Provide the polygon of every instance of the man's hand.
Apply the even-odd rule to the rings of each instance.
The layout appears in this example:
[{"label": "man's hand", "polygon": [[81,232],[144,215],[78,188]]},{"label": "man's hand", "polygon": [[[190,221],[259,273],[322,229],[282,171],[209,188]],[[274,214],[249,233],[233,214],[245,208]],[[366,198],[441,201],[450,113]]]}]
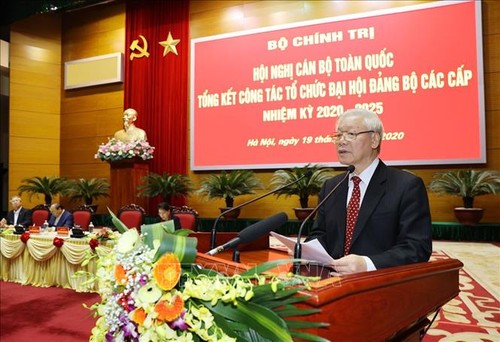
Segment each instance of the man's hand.
[{"label": "man's hand", "polygon": [[3,217],[0,221],[0,227],[5,227],[6,225],[6,219],[4,218]]},{"label": "man's hand", "polygon": [[346,256],[339,259],[333,261],[331,264],[335,271],[330,274],[336,276],[346,274],[350,274],[367,271],[367,266],[364,257],[355,254],[351,254]]}]

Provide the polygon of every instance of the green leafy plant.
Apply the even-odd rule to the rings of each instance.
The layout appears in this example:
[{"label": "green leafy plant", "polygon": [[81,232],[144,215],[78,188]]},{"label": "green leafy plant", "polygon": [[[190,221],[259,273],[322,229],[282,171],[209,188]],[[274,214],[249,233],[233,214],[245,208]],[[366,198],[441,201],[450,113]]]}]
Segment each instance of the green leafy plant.
[{"label": "green leafy plant", "polygon": [[93,204],[93,200],[103,197],[109,197],[110,185],[109,181],[105,178],[92,178],[88,179],[82,178],[74,179],[68,180],[67,188],[63,194],[69,196],[73,200],[83,200],[85,204],[89,206]]},{"label": "green leafy plant", "polygon": [[322,186],[325,181],[333,176],[333,169],[321,167],[320,165],[311,165],[309,164],[303,167],[296,167],[289,170],[279,170],[275,171],[271,179],[271,187],[276,189],[292,183],[303,177],[301,180],[275,193],[278,197],[282,196],[289,197],[294,195],[299,197],[300,208],[308,208],[309,198],[311,196],[317,195],[320,191]]},{"label": "green leafy plant", "polygon": [[29,193],[29,199],[31,200],[32,196],[36,194],[40,194],[44,195],[44,200],[46,205],[51,205],[53,197],[59,194],[64,194],[68,186],[68,182],[65,178],[57,177],[56,176],[50,177],[43,176],[43,177],[35,176],[37,177],[27,178],[22,180],[22,184],[17,189],[20,194],[25,193]]},{"label": "green leafy plant", "polygon": [[241,195],[255,194],[255,190],[263,188],[263,184],[253,171],[247,170],[233,170],[229,172],[223,171],[219,174],[215,174],[207,176],[200,182],[200,187],[195,193],[205,196],[210,199],[214,199],[221,198],[225,200],[226,207],[234,207],[234,198]]},{"label": "green leafy plant", "polygon": [[474,208],[474,197],[489,194],[500,194],[500,172],[495,170],[475,170],[469,169],[464,170],[452,171],[436,173],[428,186],[429,190],[438,194],[445,195],[449,195],[462,197],[464,208]]},{"label": "green leafy plant", "polygon": [[161,196],[163,201],[167,203],[171,203],[172,197],[179,196],[187,197],[193,189],[193,184],[191,180],[188,176],[179,174],[172,174],[164,173],[161,175],[152,172],[142,178],[142,184],[138,185],[139,192],[139,196],[150,197]]}]

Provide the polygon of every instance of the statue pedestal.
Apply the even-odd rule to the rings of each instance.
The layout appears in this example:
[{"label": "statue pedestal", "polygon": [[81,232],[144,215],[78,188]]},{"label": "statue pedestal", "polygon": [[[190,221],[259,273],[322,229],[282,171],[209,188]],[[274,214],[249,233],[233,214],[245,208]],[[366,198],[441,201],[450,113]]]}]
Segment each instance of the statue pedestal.
[{"label": "statue pedestal", "polygon": [[149,161],[138,158],[131,158],[118,161],[109,161],[111,174],[110,180],[111,184],[110,197],[110,209],[116,214],[121,207],[128,204],[136,204],[142,207],[148,214],[149,210],[149,198],[137,196],[138,192],[138,185],[141,184],[142,177],[146,176],[149,172]]}]

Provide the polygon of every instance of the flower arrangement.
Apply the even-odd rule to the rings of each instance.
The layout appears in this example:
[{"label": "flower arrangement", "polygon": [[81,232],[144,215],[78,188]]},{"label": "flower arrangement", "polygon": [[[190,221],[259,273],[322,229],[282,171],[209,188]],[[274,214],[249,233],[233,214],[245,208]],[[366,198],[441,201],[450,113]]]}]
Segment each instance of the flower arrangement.
[{"label": "flower arrangement", "polygon": [[116,235],[111,228],[108,227],[104,227],[95,233],[95,239],[100,240],[98,241],[103,241],[117,239],[117,237],[120,235]]},{"label": "flower arrangement", "polygon": [[188,237],[189,231],[175,230],[170,221],[141,226],[142,236],[134,229],[128,229],[111,213],[116,227],[123,233],[110,253],[92,253],[89,258],[98,257],[95,279],[99,284],[99,290],[102,300],[90,307],[98,317],[90,341],[214,341],[261,340],[292,341],[293,337],[316,341],[326,341],[322,338],[300,330],[308,328],[326,326],[322,323],[298,321],[302,316],[317,313],[317,309],[300,309],[294,306],[309,297],[298,293],[307,287],[308,278],[294,275],[282,276],[268,274],[263,272],[291,260],[274,261],[262,264],[241,274],[230,276],[193,266],[196,250],[196,239]]},{"label": "flower arrangement", "polygon": [[145,160],[153,159],[154,147],[150,145],[147,141],[143,140],[138,140],[130,142],[123,142],[114,138],[112,138],[107,141],[109,142],[99,145],[95,158],[98,159],[112,161],[117,161],[129,158],[139,157]]}]

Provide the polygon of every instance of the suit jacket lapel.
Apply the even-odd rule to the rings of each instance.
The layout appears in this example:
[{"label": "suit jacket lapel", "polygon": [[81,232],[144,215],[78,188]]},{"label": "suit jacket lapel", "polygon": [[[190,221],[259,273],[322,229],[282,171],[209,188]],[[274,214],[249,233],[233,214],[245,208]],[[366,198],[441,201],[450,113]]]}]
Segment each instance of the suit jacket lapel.
[{"label": "suit jacket lapel", "polygon": [[[335,225],[340,230],[339,236],[345,236],[346,222],[346,208],[349,177],[337,188],[337,194],[333,194],[333,205],[331,209],[334,216]],[[342,239],[334,239],[334,254],[341,254],[343,250],[344,240]]]},{"label": "suit jacket lapel", "polygon": [[378,205],[381,199],[385,195],[386,189],[385,185],[387,177],[386,173],[387,167],[382,161],[380,161],[371,179],[367,189],[366,193],[363,198],[357,220],[356,225],[353,236],[353,244],[357,238],[366,225],[368,220],[371,216],[373,212]]}]

